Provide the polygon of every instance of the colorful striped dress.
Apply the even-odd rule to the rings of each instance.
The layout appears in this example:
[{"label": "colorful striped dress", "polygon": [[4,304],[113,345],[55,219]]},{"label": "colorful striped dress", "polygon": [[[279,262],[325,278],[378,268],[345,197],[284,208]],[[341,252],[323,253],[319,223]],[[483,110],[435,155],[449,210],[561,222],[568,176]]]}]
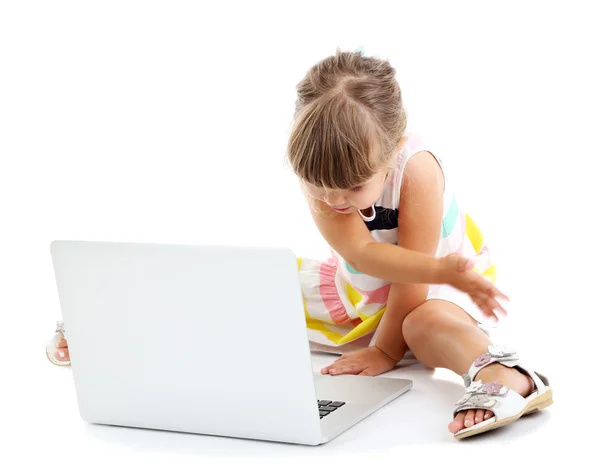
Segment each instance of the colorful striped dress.
[{"label": "colorful striped dress", "polygon": [[[360,346],[368,346],[374,343],[379,323],[385,311],[391,284],[384,280],[364,274],[354,269],[336,252],[332,250],[332,255],[326,262],[303,258],[298,259],[299,274],[304,300],[305,315],[310,341],[321,346],[339,348],[350,343]],[[457,201],[448,178],[444,172],[445,185],[442,227],[436,256],[440,257],[453,253],[475,258],[477,271],[495,282],[496,269],[480,231],[471,217],[463,211]],[[409,133],[398,157],[393,173],[387,178],[381,195],[373,207],[369,216],[360,213],[374,238],[380,242],[398,244],[398,219],[401,183],[406,164],[414,154],[426,150],[435,157],[444,171],[441,159],[431,151],[418,134]],[[466,293],[461,292],[448,285],[430,285],[427,299],[442,299],[456,304],[481,323],[485,323],[487,319]]]}]

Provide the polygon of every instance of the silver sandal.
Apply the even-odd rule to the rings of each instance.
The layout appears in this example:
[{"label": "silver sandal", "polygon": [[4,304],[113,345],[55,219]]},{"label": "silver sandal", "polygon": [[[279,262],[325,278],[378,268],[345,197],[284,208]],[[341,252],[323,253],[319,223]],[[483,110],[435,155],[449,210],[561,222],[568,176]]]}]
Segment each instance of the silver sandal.
[{"label": "silver sandal", "polygon": [[[453,418],[461,411],[470,410],[489,410],[493,413],[492,417],[482,422],[461,430],[454,435],[455,439],[460,439],[498,428],[513,422],[523,416],[543,409],[553,404],[553,395],[547,378],[541,374],[523,365],[518,354],[513,349],[501,346],[489,346],[487,352],[477,358],[472,365],[468,373],[463,375],[464,384],[466,389],[465,396],[456,403]],[[497,382],[484,383],[473,380],[481,370],[494,362],[508,367],[515,368],[532,379],[535,387],[530,395],[523,397],[513,390]]]},{"label": "silver sandal", "polygon": [[62,338],[66,338],[63,321],[58,321],[54,336],[47,342],[46,349],[46,354],[50,362],[58,366],[67,367],[71,365],[70,361],[62,361],[57,359],[55,355],[57,351],[59,342]]}]

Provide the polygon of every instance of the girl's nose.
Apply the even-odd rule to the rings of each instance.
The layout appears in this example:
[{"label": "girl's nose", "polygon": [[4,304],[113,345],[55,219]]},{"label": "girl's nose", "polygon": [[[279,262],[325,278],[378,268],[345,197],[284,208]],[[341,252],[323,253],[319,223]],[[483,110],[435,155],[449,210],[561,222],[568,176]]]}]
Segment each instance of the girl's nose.
[{"label": "girl's nose", "polygon": [[328,205],[336,207],[342,206],[345,204],[346,200],[342,194],[340,193],[335,193],[331,192],[325,194],[325,201]]}]

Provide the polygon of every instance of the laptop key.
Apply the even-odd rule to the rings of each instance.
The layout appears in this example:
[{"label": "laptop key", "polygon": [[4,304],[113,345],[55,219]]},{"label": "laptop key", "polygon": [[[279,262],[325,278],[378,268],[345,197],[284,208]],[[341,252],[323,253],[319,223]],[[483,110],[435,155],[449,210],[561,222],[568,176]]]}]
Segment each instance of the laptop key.
[{"label": "laptop key", "polygon": [[318,403],[319,406],[326,406],[330,404],[332,402],[329,400],[319,400]]},{"label": "laptop key", "polygon": [[329,413],[330,412],[326,411],[319,410],[319,415],[320,413],[321,418],[328,415]]},{"label": "laptop key", "polygon": [[346,403],[345,402],[335,401],[331,403],[327,406],[335,407],[337,408],[342,406]]},{"label": "laptop key", "polygon": [[337,409],[336,407],[326,406],[320,406],[319,409],[323,411],[330,412],[332,412],[336,410]]}]

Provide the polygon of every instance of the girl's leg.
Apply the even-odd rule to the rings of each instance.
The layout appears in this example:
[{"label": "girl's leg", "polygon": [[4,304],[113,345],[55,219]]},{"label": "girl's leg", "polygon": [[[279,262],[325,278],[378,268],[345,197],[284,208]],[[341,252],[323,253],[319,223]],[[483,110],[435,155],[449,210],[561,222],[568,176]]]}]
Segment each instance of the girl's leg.
[{"label": "girl's leg", "polygon": [[[406,342],[418,360],[425,365],[434,368],[447,368],[460,375],[466,374],[474,360],[488,350],[488,345],[492,344],[487,335],[477,327],[477,322],[462,309],[456,305],[447,301],[434,299],[426,302],[411,312],[403,322],[403,334]],[[484,382],[496,381],[516,391],[523,396],[529,395],[534,389],[533,381],[518,371],[496,363],[482,369],[475,379]],[[454,433],[480,422],[492,416],[492,412],[480,410],[461,411],[448,426],[450,431]]]}]

